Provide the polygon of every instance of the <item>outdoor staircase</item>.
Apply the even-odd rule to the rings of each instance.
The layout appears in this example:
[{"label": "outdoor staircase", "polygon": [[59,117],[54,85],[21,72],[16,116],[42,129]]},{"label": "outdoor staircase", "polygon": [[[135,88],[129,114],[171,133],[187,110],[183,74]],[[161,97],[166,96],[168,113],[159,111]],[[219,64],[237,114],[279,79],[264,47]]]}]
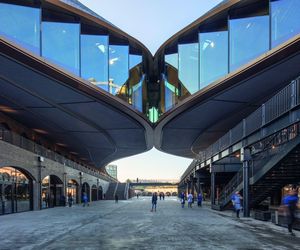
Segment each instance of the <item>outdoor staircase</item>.
[{"label": "outdoor staircase", "polygon": [[117,188],[116,193],[118,195],[118,199],[121,200],[126,200],[127,198],[126,194],[124,193],[126,193],[126,189],[127,183],[119,183]]},{"label": "outdoor staircase", "polygon": [[115,193],[118,186],[118,183],[116,182],[112,183],[110,183],[107,191],[105,195],[105,199],[108,200],[113,200],[115,199],[114,195],[115,197]]},{"label": "outdoor staircase", "polygon": [[[254,207],[258,205],[268,197],[282,189],[286,185],[299,181],[300,177],[300,137],[296,137],[296,138],[284,144],[279,146],[275,149],[269,149],[264,151],[253,157],[253,161],[249,171],[250,181],[250,207]],[[223,189],[217,202],[213,207],[213,209],[221,210],[226,209],[230,203],[232,195],[237,191],[242,192],[243,186],[243,170],[242,167]]]}]

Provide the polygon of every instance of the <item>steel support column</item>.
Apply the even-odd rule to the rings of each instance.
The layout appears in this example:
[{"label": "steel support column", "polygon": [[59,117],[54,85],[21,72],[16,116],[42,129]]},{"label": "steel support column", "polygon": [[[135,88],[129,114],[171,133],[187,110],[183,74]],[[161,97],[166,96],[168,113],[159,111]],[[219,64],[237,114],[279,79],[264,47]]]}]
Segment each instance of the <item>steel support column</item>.
[{"label": "steel support column", "polygon": [[249,198],[250,200],[249,193],[249,161],[251,157],[250,154],[250,150],[248,149],[244,149],[241,155],[243,155],[242,162],[243,160],[243,213],[244,217],[250,217]]},{"label": "steel support column", "polygon": [[212,206],[215,205],[215,173],[213,172],[211,172],[211,204]]}]

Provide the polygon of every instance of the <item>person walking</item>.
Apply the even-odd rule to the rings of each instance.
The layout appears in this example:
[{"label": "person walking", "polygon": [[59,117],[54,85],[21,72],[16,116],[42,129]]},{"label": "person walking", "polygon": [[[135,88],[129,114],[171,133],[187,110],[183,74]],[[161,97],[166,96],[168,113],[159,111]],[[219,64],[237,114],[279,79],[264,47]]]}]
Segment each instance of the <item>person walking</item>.
[{"label": "person walking", "polygon": [[163,192],[162,195],[163,201],[165,198],[165,194]]},{"label": "person walking", "polygon": [[239,215],[240,211],[242,207],[241,205],[241,201],[243,198],[240,194],[238,190],[232,197],[231,200],[234,207],[234,209],[236,213],[236,217],[239,218],[240,218]]},{"label": "person walking", "polygon": [[115,203],[118,203],[118,199],[119,199],[117,194],[115,194]]},{"label": "person walking", "polygon": [[156,211],[157,202],[158,196],[157,198],[157,193],[155,193],[157,192],[153,193],[152,198],[152,207],[151,212],[153,212],[153,209],[155,213]]},{"label": "person walking", "polygon": [[293,232],[293,225],[295,221],[295,212],[299,198],[298,197],[298,190],[295,185],[290,192],[283,198],[283,203],[287,208],[287,219],[288,231],[292,236],[296,236],[295,235]]},{"label": "person walking", "polygon": [[71,193],[68,193],[68,203],[69,207],[72,207],[73,202],[73,198]]},{"label": "person walking", "polygon": [[198,207],[202,207],[202,199],[203,201],[202,193],[198,193],[197,199],[197,203]]},{"label": "person walking", "polygon": [[189,193],[187,198],[188,200],[188,207],[192,208],[193,198],[193,197],[192,193]]},{"label": "person walking", "polygon": [[185,205],[185,194],[183,191],[180,196],[180,200],[182,207],[183,209]]},{"label": "person walking", "polygon": [[88,201],[88,197],[86,193],[84,191],[83,195],[83,199],[82,197],[83,203],[83,207],[88,206],[89,206]]}]

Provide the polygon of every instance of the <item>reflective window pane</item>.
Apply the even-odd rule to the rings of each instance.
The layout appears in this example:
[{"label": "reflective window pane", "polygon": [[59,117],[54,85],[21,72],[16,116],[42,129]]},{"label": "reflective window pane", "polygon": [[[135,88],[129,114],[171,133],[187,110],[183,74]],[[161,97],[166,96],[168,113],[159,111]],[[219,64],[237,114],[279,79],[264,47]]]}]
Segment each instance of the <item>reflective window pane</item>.
[{"label": "reflective window pane", "polygon": [[199,48],[198,43],[194,43],[190,44],[178,44],[179,65],[178,69],[179,79],[184,87],[185,87],[190,94],[192,94],[198,91],[199,89]]},{"label": "reflective window pane", "polygon": [[122,87],[126,82],[129,76],[129,46],[117,45],[110,45],[109,50],[109,92],[114,95],[120,94]]},{"label": "reflective window pane", "polygon": [[300,0],[278,0],[274,1],[271,1],[271,10],[272,44],[272,48],[282,43],[292,37],[300,33],[300,19],[299,15],[300,9]]},{"label": "reflective window pane", "polygon": [[103,90],[108,91],[108,36],[94,35],[81,35],[81,77],[89,81]]},{"label": "reflective window pane", "polygon": [[61,66],[65,69],[79,76],[79,55],[80,57],[79,49],[80,25],[75,23],[46,22],[42,22],[42,56],[57,64]]},{"label": "reflective window pane", "polygon": [[166,54],[165,57],[165,62],[177,69],[178,69],[178,54],[176,53],[174,54]]},{"label": "reflective window pane", "polygon": [[19,44],[23,47],[37,54],[41,53],[40,52],[40,9],[22,6],[9,4],[0,3],[0,35],[5,37]]},{"label": "reflective window pane", "polygon": [[219,31],[217,32],[213,32],[201,33],[199,34],[200,48],[200,88],[203,88],[212,82],[225,75],[228,73],[228,31]]},{"label": "reflective window pane", "polygon": [[237,19],[233,19],[229,21],[230,33],[230,71],[233,71],[243,65],[267,51],[268,51],[269,47],[269,16],[256,16],[252,17]]},{"label": "reflective window pane", "polygon": [[142,56],[140,55],[136,55],[130,54],[129,57],[129,69],[131,69],[142,62]]},{"label": "reflective window pane", "polygon": [[136,84],[130,88],[131,96],[131,103],[134,108],[141,112],[143,112],[143,87],[144,77],[142,77],[140,81]]}]

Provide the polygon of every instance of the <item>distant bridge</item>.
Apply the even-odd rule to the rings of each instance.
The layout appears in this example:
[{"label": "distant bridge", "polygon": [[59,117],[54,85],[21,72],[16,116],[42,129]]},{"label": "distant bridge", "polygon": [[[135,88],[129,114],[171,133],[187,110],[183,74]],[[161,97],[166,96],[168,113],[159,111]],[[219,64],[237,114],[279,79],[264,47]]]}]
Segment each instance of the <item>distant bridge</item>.
[{"label": "distant bridge", "polygon": [[130,186],[171,186],[178,185],[179,181],[178,179],[138,179],[134,180],[132,180],[131,179]]}]

